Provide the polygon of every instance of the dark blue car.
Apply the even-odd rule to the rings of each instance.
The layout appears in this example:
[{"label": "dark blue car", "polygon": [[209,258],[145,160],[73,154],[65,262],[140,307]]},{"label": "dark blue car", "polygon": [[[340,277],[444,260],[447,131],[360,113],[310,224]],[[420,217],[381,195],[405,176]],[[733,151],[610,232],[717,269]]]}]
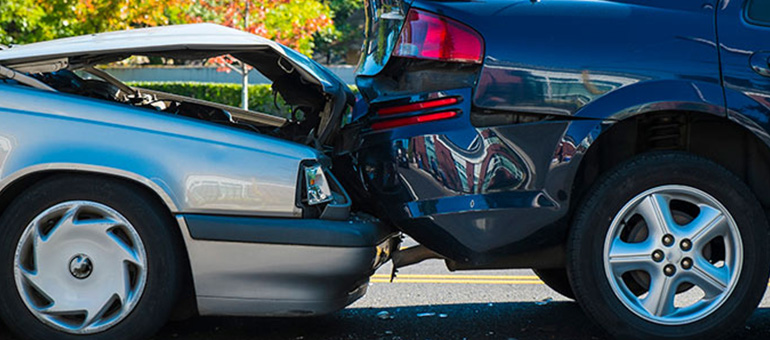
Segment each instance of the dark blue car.
[{"label": "dark blue car", "polygon": [[444,258],[449,270],[533,268],[546,284],[579,302],[587,314],[615,337],[696,339],[727,336],[750,316],[767,288],[770,263],[768,216],[770,200],[770,0],[636,0],[614,1],[535,0],[432,1],[424,0],[368,0],[367,38],[356,82],[369,109],[363,117],[347,127],[337,149],[353,151],[335,159],[335,169],[359,207],[391,222],[422,245],[393,255],[397,267],[432,258]]}]

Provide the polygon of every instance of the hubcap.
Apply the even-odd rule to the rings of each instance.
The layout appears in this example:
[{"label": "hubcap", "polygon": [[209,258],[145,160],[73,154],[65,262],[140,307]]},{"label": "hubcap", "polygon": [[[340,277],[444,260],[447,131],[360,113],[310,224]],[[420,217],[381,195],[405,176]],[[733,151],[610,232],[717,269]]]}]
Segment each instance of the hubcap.
[{"label": "hubcap", "polygon": [[73,334],[90,334],[106,330],[120,322],[134,309],[145,288],[147,266],[145,249],[138,233],[128,220],[116,211],[105,205],[89,201],[70,201],[55,205],[36,216],[23,232],[16,249],[14,263],[14,275],[17,288],[22,300],[31,313],[45,324],[57,330]]},{"label": "hubcap", "polygon": [[681,325],[697,321],[711,314],[725,302],[737,284],[742,265],[743,252],[741,236],[737,225],[725,207],[709,194],[693,187],[678,185],[667,185],[648,190],[629,201],[614,218],[605,240],[603,258],[606,276],[614,293],[626,308],[647,321],[667,325]]}]

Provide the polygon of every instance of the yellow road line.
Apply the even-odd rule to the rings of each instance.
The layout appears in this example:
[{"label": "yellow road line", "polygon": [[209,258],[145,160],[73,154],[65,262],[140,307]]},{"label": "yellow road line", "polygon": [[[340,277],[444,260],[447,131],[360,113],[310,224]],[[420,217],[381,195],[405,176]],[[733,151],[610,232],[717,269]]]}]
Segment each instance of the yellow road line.
[{"label": "yellow road line", "polygon": [[[529,284],[536,285],[543,284],[543,282],[538,280],[460,280],[453,280],[445,279],[441,280],[423,279],[397,279],[392,283],[433,283],[456,284],[507,284],[512,285],[516,284],[523,285]],[[388,283],[391,282],[387,279],[372,279],[371,282],[376,283]]]},{"label": "yellow road line", "polygon": [[[532,275],[522,276],[488,275],[445,275],[423,274],[397,274],[396,278],[411,279],[465,279],[498,280],[541,280],[536,276]],[[374,278],[384,278],[389,279],[391,275],[383,274],[376,274],[371,277]]]},{"label": "yellow road line", "polygon": [[[544,284],[544,282],[537,280],[483,280],[443,279],[406,279],[397,277],[392,283],[437,283],[460,284],[494,284],[525,285],[529,284],[534,285]],[[390,283],[389,278],[374,278],[369,281],[375,283]],[[770,287],[769,283],[767,287]]]},{"label": "yellow road line", "polygon": [[[545,284],[537,276],[531,275],[514,276],[508,275],[452,275],[430,274],[398,274],[392,283],[438,283],[461,284],[487,284],[532,285]],[[390,275],[384,274],[376,274],[371,277],[370,283],[390,283]],[[770,287],[770,281],[767,286]]]}]

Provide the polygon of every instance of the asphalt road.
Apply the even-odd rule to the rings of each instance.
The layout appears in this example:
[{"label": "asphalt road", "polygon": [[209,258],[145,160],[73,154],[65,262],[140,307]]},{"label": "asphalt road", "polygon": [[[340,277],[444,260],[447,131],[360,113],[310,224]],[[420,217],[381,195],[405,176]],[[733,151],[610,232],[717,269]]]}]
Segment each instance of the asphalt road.
[{"label": "asphalt road", "polygon": [[[449,273],[440,261],[427,261],[400,271],[400,278],[394,283],[383,282],[390,269],[389,265],[384,266],[373,279],[366,296],[346,309],[329,316],[297,319],[279,318],[245,318],[201,317],[167,324],[153,340],[179,339],[185,340],[403,340],[482,339],[486,340],[533,339],[604,339],[602,332],[589,321],[578,305],[552,291],[538,280],[530,270],[523,270],[463,272]],[[738,336],[744,339],[770,339],[770,293]],[[0,330],[0,339],[13,339],[2,326]]]},{"label": "asphalt road", "polygon": [[[577,304],[559,295],[540,283],[530,270],[489,271],[449,273],[440,261],[430,261],[400,270],[401,279],[394,283],[384,283],[389,266],[381,269],[370,286],[367,295],[346,309],[329,316],[301,319],[227,318],[203,318],[169,323],[155,339],[216,340],[382,340],[501,339],[604,339],[603,333],[589,321]],[[745,327],[737,336],[744,339],[770,339],[770,293]],[[380,319],[380,313],[389,315],[387,319]]]}]

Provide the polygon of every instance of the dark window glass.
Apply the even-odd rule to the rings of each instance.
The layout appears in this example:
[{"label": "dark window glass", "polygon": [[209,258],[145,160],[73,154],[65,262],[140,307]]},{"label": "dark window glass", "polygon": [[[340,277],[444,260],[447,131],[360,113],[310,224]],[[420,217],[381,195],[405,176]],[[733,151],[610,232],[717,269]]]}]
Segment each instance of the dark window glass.
[{"label": "dark window glass", "polygon": [[770,25],[770,0],[749,0],[748,8],[747,13],[748,18],[753,22],[758,23],[765,25]]}]

